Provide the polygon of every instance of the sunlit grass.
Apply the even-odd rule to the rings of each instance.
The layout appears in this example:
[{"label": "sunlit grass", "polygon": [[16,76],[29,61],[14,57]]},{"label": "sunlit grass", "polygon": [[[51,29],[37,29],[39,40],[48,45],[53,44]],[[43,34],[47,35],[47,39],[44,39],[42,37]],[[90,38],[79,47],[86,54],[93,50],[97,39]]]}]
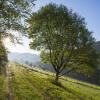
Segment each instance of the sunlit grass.
[{"label": "sunlit grass", "polygon": [[[46,72],[42,70],[33,68],[34,70],[38,70],[36,72],[32,71],[30,67],[26,66],[23,66],[19,64],[11,63],[12,65],[13,84],[13,87],[15,96],[15,100],[47,100],[100,100],[100,87],[98,86],[83,82],[73,79],[72,79],[68,77],[62,77],[62,79],[60,79],[60,85],[58,85],[58,86],[54,84],[54,78],[50,76],[46,75],[45,74],[54,75],[54,74],[50,72]],[[39,70],[41,73],[38,73]],[[40,74],[42,73],[46,73],[44,74]],[[62,80],[63,79],[65,80]]]},{"label": "sunlit grass", "polygon": [[28,83],[28,81],[22,72],[21,71],[23,70],[16,68],[18,67],[13,66],[12,71],[12,78],[13,88],[15,100],[43,100],[43,98],[41,94],[39,93],[38,93],[37,89],[33,86],[32,85],[29,81]]},{"label": "sunlit grass", "polygon": [[8,92],[7,85],[7,81],[5,77],[5,76],[0,74],[0,100],[8,100]]}]

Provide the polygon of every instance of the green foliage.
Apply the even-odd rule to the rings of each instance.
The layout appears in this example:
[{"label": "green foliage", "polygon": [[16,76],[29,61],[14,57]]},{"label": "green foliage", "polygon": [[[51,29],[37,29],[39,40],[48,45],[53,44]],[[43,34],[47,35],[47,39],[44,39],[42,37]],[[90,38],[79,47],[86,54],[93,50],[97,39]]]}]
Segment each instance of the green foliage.
[{"label": "green foliage", "polygon": [[98,62],[99,57],[98,53],[95,51],[97,50],[95,50],[90,46],[89,48],[89,46],[86,48],[81,48],[81,50],[77,51],[74,56],[74,57],[71,58],[71,62],[75,62],[74,63],[73,67],[77,69],[76,71],[82,73],[87,74],[89,76],[93,74],[96,70],[99,64],[99,60]]},{"label": "green foliage", "polygon": [[1,73],[4,74],[5,72],[5,67],[7,60],[7,53],[5,48],[1,40],[0,43],[0,75]]},{"label": "green foliage", "polygon": [[0,43],[0,57],[1,59],[6,56],[6,50],[1,40]]},{"label": "green foliage", "polygon": [[19,31],[25,33],[26,27],[25,22],[24,20],[28,17],[31,12],[31,8],[33,7],[34,0],[0,0],[0,41],[2,38],[3,37],[11,36],[9,37],[13,38],[12,34],[8,34],[10,29],[12,30]]},{"label": "green foliage", "polygon": [[[27,22],[30,24],[29,31],[29,38],[30,38],[34,41],[30,43],[30,47],[33,49],[40,50],[42,51],[40,57],[41,55],[41,60],[44,62],[51,63],[54,68],[57,75],[56,78],[58,81],[59,74],[66,68],[68,71],[75,70],[77,69],[79,73],[81,71],[82,72],[89,73],[87,72],[92,68],[96,69],[95,68],[97,65],[98,56],[96,52],[93,48],[94,39],[92,36],[92,32],[89,31],[86,26],[85,20],[79,15],[71,10],[69,10],[66,6],[62,5],[59,6],[54,4],[50,4],[48,5],[47,5],[31,15],[29,20],[28,18]],[[73,64],[75,65],[76,63],[77,66],[72,66]],[[76,67],[78,66],[78,68]],[[85,67],[86,66],[88,67]],[[89,70],[88,69],[89,67]],[[79,70],[80,68],[80,71]],[[92,70],[91,71],[92,73]]]}]

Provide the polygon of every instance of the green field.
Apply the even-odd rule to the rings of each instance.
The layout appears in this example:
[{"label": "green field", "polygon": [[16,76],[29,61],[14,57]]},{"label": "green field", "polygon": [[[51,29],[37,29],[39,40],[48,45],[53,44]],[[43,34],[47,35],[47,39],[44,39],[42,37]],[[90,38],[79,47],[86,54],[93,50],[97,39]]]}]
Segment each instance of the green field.
[{"label": "green field", "polygon": [[[68,77],[62,77],[58,86],[56,85],[55,84],[53,80],[54,80],[53,75],[54,77],[54,74],[49,72],[45,72],[45,71],[39,69],[33,68],[16,63],[10,62],[9,61],[9,65],[11,66],[12,84],[14,97],[14,100],[100,100],[100,87],[92,84],[87,83],[72,79]],[[6,100],[8,99],[4,97],[7,97],[7,89],[6,84],[5,77],[1,76],[3,78],[0,78],[0,100]],[[1,81],[2,79],[2,83]]]}]

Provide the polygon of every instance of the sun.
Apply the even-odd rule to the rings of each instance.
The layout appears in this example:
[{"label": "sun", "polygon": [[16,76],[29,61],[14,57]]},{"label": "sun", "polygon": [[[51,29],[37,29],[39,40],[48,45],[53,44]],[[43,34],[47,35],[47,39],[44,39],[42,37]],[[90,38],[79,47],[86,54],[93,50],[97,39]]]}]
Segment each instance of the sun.
[{"label": "sun", "polygon": [[6,46],[11,46],[12,44],[10,40],[10,38],[5,38],[3,41],[3,42],[5,45]]}]

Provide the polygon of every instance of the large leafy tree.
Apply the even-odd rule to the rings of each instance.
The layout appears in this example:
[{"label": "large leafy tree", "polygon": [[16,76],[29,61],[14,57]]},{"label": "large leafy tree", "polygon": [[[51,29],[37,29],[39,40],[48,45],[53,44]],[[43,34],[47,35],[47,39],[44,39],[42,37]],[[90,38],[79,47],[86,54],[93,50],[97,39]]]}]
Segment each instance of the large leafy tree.
[{"label": "large leafy tree", "polygon": [[[62,5],[59,6],[54,4],[51,4],[47,5],[31,15],[29,20],[28,18],[27,22],[30,24],[29,31],[29,39],[30,37],[33,41],[29,44],[32,49],[41,50],[41,60],[45,63],[51,63],[56,73],[56,81],[58,82],[59,77],[62,75],[71,71],[75,71],[84,73],[89,74],[94,71],[92,70],[97,66],[97,62],[98,56],[96,52],[93,48],[94,39],[92,36],[92,32],[89,31],[86,26],[85,20],[79,15],[71,10],[67,9],[66,6]],[[67,69],[66,71],[65,73],[65,69]]]}]

